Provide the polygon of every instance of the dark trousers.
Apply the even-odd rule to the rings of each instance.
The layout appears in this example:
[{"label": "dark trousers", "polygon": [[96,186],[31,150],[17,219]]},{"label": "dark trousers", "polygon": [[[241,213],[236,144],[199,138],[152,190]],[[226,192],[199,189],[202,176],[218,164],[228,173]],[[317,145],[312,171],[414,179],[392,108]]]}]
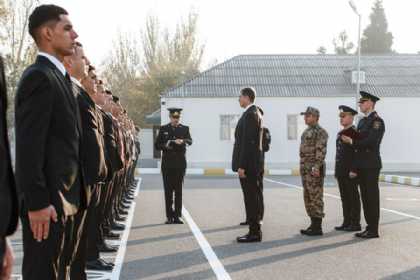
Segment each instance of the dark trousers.
[{"label": "dark trousers", "polygon": [[70,269],[78,243],[75,232],[80,229],[80,225],[76,223],[75,216],[67,216],[59,215],[57,222],[51,222],[49,235],[48,239],[41,242],[36,241],[33,236],[30,226],[29,219],[27,214],[23,214],[21,218],[23,241],[23,253],[22,276],[24,280],[37,280],[41,279],[56,280],[68,280]]},{"label": "dark trousers", "polygon": [[367,225],[367,230],[377,233],[378,229],[380,214],[380,202],[379,179],[380,169],[360,169],[358,173],[361,195],[364,213],[365,218]]},{"label": "dark trousers", "polygon": [[357,183],[357,179],[352,179],[348,177],[337,177],[342,204],[343,214],[344,219],[342,224],[346,226],[352,225],[356,225],[354,226],[360,225],[361,205],[359,192]]},{"label": "dark trousers", "polygon": [[83,210],[78,212],[75,216],[75,224],[83,225],[79,227],[79,230],[74,232],[79,240],[73,263],[72,264],[70,270],[70,280],[87,280],[86,267],[86,263],[87,241],[87,229],[86,231],[87,225],[86,220],[87,214],[87,210]]},{"label": "dark trousers", "polygon": [[6,241],[4,237],[0,237],[0,275],[2,274],[3,262],[5,253],[6,245]]},{"label": "dark trousers", "polygon": [[183,182],[185,174],[185,168],[168,168],[166,169],[162,169],[163,182],[164,184],[165,197],[166,215],[168,219],[182,216],[182,190]]},{"label": "dark trousers", "polygon": [[100,258],[98,246],[100,236],[99,223],[99,211],[100,211],[99,207],[101,195],[101,184],[97,184],[92,186],[92,193],[91,200],[89,206],[87,210],[86,219],[87,243],[87,250],[86,261],[94,261]]},{"label": "dark trousers", "polygon": [[250,233],[258,233],[260,230],[260,223],[264,211],[263,192],[263,188],[262,181],[263,177],[261,173],[260,175],[252,176],[249,175],[245,178],[240,178],[240,182],[243,192],[244,196],[244,200],[248,224],[249,222]]}]

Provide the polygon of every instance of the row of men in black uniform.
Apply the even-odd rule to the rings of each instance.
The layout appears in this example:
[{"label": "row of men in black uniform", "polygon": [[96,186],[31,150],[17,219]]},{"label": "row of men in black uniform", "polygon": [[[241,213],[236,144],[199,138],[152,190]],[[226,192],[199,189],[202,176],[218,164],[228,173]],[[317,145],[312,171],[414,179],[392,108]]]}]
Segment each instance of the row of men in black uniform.
[{"label": "row of men in black uniform", "polygon": [[2,75],[1,130],[0,154],[7,165],[0,170],[1,209],[7,210],[1,215],[0,248],[0,257],[5,256],[4,267],[0,267],[5,279],[10,276],[12,260],[11,246],[7,244],[5,236],[12,234],[16,229],[18,215],[21,220],[23,248],[22,279],[86,279],[86,269],[101,270],[112,270],[114,265],[100,258],[100,252],[115,252],[117,248],[107,245],[106,240],[119,238],[119,234],[113,231],[124,229],[124,225],[117,222],[124,220],[135,190],[136,182],[134,178],[135,167],[140,151],[138,131],[117,98],[113,95],[98,78],[80,43],[76,42],[77,35],[65,9],[54,5],[43,5],[36,8],[30,16],[28,29],[38,48],[39,52],[35,62],[24,71],[17,89],[15,107],[16,151],[15,176],[12,172],[5,120],[6,103],[5,80]]}]

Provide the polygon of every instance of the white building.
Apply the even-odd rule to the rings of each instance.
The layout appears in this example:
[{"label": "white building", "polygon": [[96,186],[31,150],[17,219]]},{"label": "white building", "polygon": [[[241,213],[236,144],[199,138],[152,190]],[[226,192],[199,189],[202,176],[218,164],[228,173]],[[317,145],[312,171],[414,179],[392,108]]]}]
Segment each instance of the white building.
[{"label": "white building", "polygon": [[[243,110],[238,105],[239,90],[245,86],[253,86],[257,92],[257,104],[265,110],[264,123],[272,132],[272,146],[266,157],[267,168],[277,169],[294,168],[298,166],[298,152],[301,133],[305,127],[300,112],[311,106],[318,108],[321,112],[320,124],[330,133],[327,160],[330,170],[334,163],[336,135],[340,128],[338,118],[338,106],[343,104],[356,107],[355,67],[356,61],[353,56],[317,55],[245,55],[235,57],[204,72],[193,79],[165,93],[162,98],[161,119],[163,124],[168,122],[168,107],[179,107],[184,108],[182,122],[190,127],[194,143],[188,150],[187,156],[189,167],[218,168],[230,168],[235,125]],[[389,56],[366,56],[362,58],[362,70],[365,74],[361,88],[378,96],[382,99],[377,105],[377,111],[386,122],[386,132],[382,146],[382,157],[385,171],[420,171],[420,55],[391,55]]]}]

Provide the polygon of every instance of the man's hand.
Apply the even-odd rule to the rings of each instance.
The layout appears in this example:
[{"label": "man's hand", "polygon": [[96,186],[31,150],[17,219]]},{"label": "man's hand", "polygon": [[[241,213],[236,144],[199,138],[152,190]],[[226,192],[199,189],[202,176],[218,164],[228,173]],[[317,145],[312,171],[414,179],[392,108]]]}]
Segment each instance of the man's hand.
[{"label": "man's hand", "polygon": [[10,280],[11,278],[12,270],[14,263],[14,257],[13,250],[10,243],[8,239],[6,239],[6,248],[4,257],[1,271],[0,280]]},{"label": "man's hand", "polygon": [[357,173],[353,172],[350,172],[349,175],[350,178],[353,179],[357,177],[358,176]]},{"label": "man's hand", "polygon": [[245,171],[244,169],[240,168],[239,167],[238,172],[239,178],[246,178]]},{"label": "man's hand", "polygon": [[345,135],[343,135],[342,134],[341,139],[344,143],[352,145],[353,141],[352,138],[349,137]]},{"label": "man's hand", "polygon": [[55,209],[54,206],[50,205],[49,207],[36,211],[29,211],[28,213],[31,229],[33,233],[34,239],[40,242],[44,239],[44,240],[48,238],[49,233],[50,221],[52,220],[57,223],[57,214]]},{"label": "man's hand", "polygon": [[182,145],[184,142],[184,140],[180,139],[176,139],[175,142],[177,145]]}]

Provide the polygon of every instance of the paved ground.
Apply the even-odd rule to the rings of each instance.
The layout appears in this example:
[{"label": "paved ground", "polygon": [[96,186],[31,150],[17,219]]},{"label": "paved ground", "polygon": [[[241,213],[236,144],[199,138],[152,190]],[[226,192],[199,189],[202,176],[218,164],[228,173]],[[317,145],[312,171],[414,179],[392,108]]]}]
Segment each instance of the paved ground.
[{"label": "paved ground", "polygon": [[[137,198],[131,228],[127,242],[122,241],[120,257],[116,257],[117,261],[123,261],[121,273],[102,277],[96,279],[124,279],[128,280],[141,279],[169,279],[184,280],[217,279],[213,266],[219,275],[225,275],[227,279],[262,279],[266,280],[321,279],[420,279],[420,189],[389,184],[382,184],[381,239],[362,241],[354,238],[352,234],[335,232],[332,228],[341,222],[341,212],[337,189],[333,178],[326,179],[326,217],[324,226],[325,236],[317,238],[304,237],[298,234],[300,229],[307,226],[308,221],[304,210],[299,178],[290,176],[269,177],[265,182],[266,215],[263,228],[263,242],[258,244],[238,244],[234,242],[236,237],[246,232],[246,229],[236,225],[244,219],[241,190],[235,177],[214,177],[188,176],[185,181],[184,194],[184,206],[190,216],[200,230],[192,232],[191,224],[179,225],[164,225],[164,204],[161,178],[157,175],[143,175],[140,194]],[[206,257],[210,257],[212,266]],[[204,238],[199,237],[201,232]]]}]

